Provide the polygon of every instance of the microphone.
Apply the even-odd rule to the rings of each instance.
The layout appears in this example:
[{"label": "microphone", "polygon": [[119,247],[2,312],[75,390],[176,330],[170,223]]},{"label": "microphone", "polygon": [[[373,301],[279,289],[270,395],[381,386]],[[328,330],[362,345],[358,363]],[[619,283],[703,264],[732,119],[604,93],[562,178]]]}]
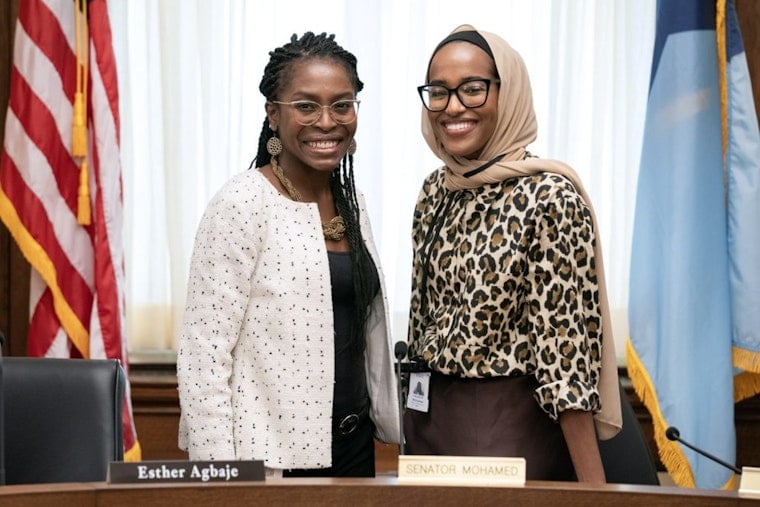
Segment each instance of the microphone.
[{"label": "microphone", "polygon": [[397,360],[399,360],[403,359],[406,354],[407,350],[407,345],[406,343],[402,341],[398,341],[395,345],[394,349],[394,353]]},{"label": "microphone", "polygon": [[402,379],[402,375],[401,360],[406,356],[407,350],[407,344],[401,340],[395,343],[394,354],[397,361],[396,363],[397,367],[397,385],[399,410],[400,456],[405,454],[404,436],[403,415]]},{"label": "microphone", "polygon": [[731,470],[735,473],[741,475],[742,471],[737,467],[726,462],[687,442],[680,438],[680,431],[675,427],[672,426],[667,428],[665,434],[668,439],[672,441],[677,441],[700,454],[717,463]]}]

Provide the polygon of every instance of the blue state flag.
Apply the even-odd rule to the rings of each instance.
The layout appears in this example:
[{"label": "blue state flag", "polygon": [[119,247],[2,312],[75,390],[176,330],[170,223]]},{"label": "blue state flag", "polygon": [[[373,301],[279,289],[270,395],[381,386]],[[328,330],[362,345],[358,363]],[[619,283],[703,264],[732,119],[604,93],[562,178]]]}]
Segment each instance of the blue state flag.
[{"label": "blue state flag", "polygon": [[733,324],[733,365],[746,373],[735,376],[735,402],[760,393],[760,304],[760,194],[760,132],[747,62],[733,2],[726,5],[726,42],[727,64],[725,76],[723,137],[728,189],[728,232],[729,266]]},{"label": "blue state flag", "polygon": [[629,305],[630,338],[627,345],[627,367],[636,391],[653,416],[655,438],[661,460],[678,485],[707,488],[732,488],[736,479],[732,471],[664,437],[667,426],[677,426],[683,439],[730,463],[735,461],[734,401],[760,392],[760,234],[758,228],[760,221],[760,140],[748,72],[732,0],[658,0],[657,23],[636,204],[631,263]]}]

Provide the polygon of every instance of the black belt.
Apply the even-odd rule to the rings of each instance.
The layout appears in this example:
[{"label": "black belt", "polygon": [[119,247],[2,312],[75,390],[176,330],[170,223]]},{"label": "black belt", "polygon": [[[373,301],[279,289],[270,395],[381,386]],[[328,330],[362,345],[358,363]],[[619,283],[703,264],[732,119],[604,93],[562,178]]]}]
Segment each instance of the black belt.
[{"label": "black belt", "polygon": [[367,418],[369,413],[369,404],[365,403],[361,408],[350,414],[340,417],[333,418],[333,426],[332,430],[334,435],[343,437],[351,435]]}]

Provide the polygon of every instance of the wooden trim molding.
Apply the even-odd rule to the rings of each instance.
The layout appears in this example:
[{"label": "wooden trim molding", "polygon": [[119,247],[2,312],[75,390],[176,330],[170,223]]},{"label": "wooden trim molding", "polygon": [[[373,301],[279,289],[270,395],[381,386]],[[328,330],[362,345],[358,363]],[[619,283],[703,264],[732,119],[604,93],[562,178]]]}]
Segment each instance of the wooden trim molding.
[{"label": "wooden trim molding", "polygon": [[167,366],[151,367],[132,366],[130,376],[132,407],[135,427],[142,452],[142,460],[167,460],[171,459],[186,460],[188,454],[178,448],[177,441],[180,411],[175,368],[172,364]]}]

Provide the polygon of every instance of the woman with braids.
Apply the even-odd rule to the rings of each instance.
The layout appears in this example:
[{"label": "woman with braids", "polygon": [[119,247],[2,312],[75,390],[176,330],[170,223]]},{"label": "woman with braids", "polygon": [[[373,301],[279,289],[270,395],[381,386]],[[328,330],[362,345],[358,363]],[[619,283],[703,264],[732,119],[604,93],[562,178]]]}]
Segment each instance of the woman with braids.
[{"label": "woman with braids", "polygon": [[430,381],[419,404],[412,393],[405,416],[406,450],[412,454],[526,457],[527,479],[605,481],[596,437],[611,438],[621,428],[620,403],[615,359],[597,230],[591,204],[576,173],[563,162],[532,157],[525,147],[536,139],[537,128],[528,76],[523,60],[502,38],[464,24],[439,43],[429,62],[425,84],[418,88],[422,103],[422,132],[427,144],[445,165],[426,177],[416,206],[413,223],[414,259],[409,352],[432,371],[419,379]]},{"label": "woman with braids", "polygon": [[386,301],[380,269],[363,198],[354,185],[353,158],[359,101],[355,98],[363,86],[357,74],[356,58],[336,43],[333,35],[307,33],[272,51],[259,87],[266,100],[266,112],[254,168],[235,176],[212,198],[199,225],[191,264],[184,324],[178,351],[177,368],[181,408],[180,445],[195,460],[263,459],[270,473],[292,476],[374,476],[374,435],[385,442],[398,442],[398,414]]}]

